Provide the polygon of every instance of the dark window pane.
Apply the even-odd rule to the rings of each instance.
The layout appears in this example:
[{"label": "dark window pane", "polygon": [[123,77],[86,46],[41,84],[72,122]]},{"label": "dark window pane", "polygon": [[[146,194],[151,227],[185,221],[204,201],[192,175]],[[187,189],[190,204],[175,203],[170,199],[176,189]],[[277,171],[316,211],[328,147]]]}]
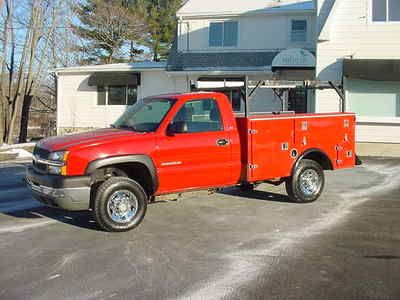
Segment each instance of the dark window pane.
[{"label": "dark window pane", "polygon": [[126,87],[124,86],[110,86],[108,92],[108,105],[126,105]]},{"label": "dark window pane", "polygon": [[106,91],[104,86],[98,86],[97,89],[97,105],[106,105]]},{"label": "dark window pane", "polygon": [[298,30],[302,31],[306,31],[307,27],[307,23],[306,20],[293,20],[292,23],[292,30],[294,30],[298,31]]},{"label": "dark window pane", "polygon": [[216,101],[211,99],[207,99],[203,100],[197,100],[188,102],[182,107],[173,120],[174,128],[179,128],[178,133],[190,133],[207,132],[220,131],[223,129],[221,115]]},{"label": "dark window pane", "polygon": [[294,89],[290,89],[289,91],[288,108],[289,111],[294,111],[297,113],[306,113],[307,111],[307,93],[306,89],[302,88],[298,88]]},{"label": "dark window pane", "polygon": [[224,47],[235,47],[237,46],[238,38],[238,22],[225,22],[224,25]]},{"label": "dark window pane", "polygon": [[212,47],[222,47],[223,43],[223,23],[210,23],[209,42],[209,46]]},{"label": "dark window pane", "polygon": [[372,5],[372,17],[374,22],[386,21],[387,8],[386,5],[386,0],[373,0]]},{"label": "dark window pane", "polygon": [[128,98],[128,105],[132,105],[136,103],[137,101],[137,87],[135,86],[128,86],[127,94]]},{"label": "dark window pane", "polygon": [[400,21],[400,0],[389,0],[389,21]]},{"label": "dark window pane", "polygon": [[232,107],[235,112],[242,110],[241,109],[241,103],[242,97],[241,92],[238,88],[238,90],[233,90],[232,93],[232,99],[231,97]]}]

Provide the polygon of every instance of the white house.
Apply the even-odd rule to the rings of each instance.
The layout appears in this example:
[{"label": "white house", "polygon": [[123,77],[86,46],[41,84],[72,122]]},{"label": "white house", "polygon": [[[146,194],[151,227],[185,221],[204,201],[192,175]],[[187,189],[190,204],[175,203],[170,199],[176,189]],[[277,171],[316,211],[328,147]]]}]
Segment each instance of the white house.
[{"label": "white house", "polygon": [[57,77],[57,132],[60,134],[87,130],[95,128],[107,127],[112,123],[126,110],[127,106],[135,103],[138,99],[152,95],[173,92],[176,90],[174,83],[165,71],[165,63],[152,63],[115,64],[96,66],[89,66],[61,68],[55,70]]},{"label": "white house", "polygon": [[[357,141],[363,143],[400,143],[400,0],[318,0],[317,41],[317,78],[321,80],[330,80],[343,85],[345,97],[345,110],[357,112]],[[317,91],[316,104],[316,110],[321,112],[338,110],[340,106],[339,98],[332,90]],[[397,150],[400,156],[400,148],[397,144]]]}]

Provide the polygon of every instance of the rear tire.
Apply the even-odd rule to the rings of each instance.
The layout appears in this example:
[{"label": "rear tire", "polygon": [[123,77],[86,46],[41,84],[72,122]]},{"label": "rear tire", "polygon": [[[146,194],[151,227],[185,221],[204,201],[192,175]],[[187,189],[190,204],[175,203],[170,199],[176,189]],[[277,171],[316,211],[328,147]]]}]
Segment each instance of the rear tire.
[{"label": "rear tire", "polygon": [[148,198],[143,188],[135,181],[131,179],[123,177],[112,177],[101,184],[96,193],[94,205],[94,216],[100,227],[107,231],[114,232],[121,232],[128,231],[138,226],[142,221],[146,213]]},{"label": "rear tire", "polygon": [[292,176],[287,179],[285,183],[287,193],[290,199],[295,202],[300,203],[310,203],[315,201],[319,198],[322,193],[325,184],[324,171],[320,164],[312,160],[302,159],[298,164]]}]

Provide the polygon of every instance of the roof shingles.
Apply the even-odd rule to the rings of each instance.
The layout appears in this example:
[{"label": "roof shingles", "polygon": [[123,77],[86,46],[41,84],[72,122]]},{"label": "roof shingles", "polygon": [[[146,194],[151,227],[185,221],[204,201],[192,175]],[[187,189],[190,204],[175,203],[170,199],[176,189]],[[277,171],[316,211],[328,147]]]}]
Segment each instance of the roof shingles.
[{"label": "roof shingles", "polygon": [[169,56],[166,68],[167,71],[185,71],[208,70],[236,70],[240,69],[253,70],[268,69],[271,65],[273,59],[279,52],[270,51],[268,52],[205,52],[201,53],[183,52],[177,52],[176,45],[174,45]]}]

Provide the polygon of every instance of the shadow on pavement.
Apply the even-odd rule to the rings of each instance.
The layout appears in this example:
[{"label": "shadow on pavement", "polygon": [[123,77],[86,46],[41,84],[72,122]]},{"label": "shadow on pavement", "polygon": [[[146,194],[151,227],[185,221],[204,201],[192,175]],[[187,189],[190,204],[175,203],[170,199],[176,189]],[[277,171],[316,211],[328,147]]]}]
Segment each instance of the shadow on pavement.
[{"label": "shadow on pavement", "polygon": [[274,193],[265,191],[257,190],[253,190],[245,191],[240,189],[240,188],[235,187],[233,188],[227,188],[220,191],[218,193],[226,195],[229,195],[241,197],[249,199],[258,200],[269,201],[287,203],[293,203],[287,195]]},{"label": "shadow on pavement", "polygon": [[16,218],[31,219],[41,219],[43,218],[52,219],[62,223],[82,228],[99,231],[102,231],[95,221],[90,211],[74,212],[70,212],[55,208],[48,207],[44,206],[40,206],[34,208],[4,213],[6,212],[0,212],[0,213],[11,216]]},{"label": "shadow on pavement", "polygon": [[388,255],[376,255],[374,256],[364,256],[364,258],[375,259],[391,260],[395,260],[400,259],[400,256]]}]

